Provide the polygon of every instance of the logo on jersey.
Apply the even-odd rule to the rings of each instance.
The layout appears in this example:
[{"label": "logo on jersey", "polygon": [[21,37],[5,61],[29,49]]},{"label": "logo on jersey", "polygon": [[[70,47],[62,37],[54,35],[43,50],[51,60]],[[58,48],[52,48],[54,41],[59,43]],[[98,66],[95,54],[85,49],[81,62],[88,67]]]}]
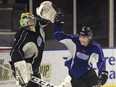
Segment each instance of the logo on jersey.
[{"label": "logo on jersey", "polygon": [[89,58],[89,55],[84,54],[79,52],[77,52],[76,55],[79,59],[86,60],[90,59]]},{"label": "logo on jersey", "polygon": [[38,46],[40,46],[42,42],[42,38],[40,36],[37,38],[37,42]]}]

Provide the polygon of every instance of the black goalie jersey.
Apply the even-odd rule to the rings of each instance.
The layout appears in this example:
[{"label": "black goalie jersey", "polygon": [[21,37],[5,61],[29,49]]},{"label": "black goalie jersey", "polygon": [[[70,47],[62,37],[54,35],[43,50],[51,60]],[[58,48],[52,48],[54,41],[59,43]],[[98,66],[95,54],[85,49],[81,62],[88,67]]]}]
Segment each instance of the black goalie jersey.
[{"label": "black goalie jersey", "polygon": [[36,27],[36,32],[29,31],[28,29],[22,28],[15,34],[15,41],[10,54],[11,55],[11,59],[13,63],[17,62],[18,61],[25,60],[27,62],[32,64],[32,67],[35,72],[37,70],[39,65],[40,65],[42,58],[43,48],[44,50],[45,35],[43,28],[42,30],[43,26],[42,24],[41,27],[38,23],[39,26]]}]

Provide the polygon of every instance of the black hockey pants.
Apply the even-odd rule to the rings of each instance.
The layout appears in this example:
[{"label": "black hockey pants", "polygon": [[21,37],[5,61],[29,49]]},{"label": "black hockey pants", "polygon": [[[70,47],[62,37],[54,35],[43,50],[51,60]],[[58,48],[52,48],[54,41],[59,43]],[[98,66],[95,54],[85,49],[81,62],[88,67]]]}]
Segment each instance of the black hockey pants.
[{"label": "black hockey pants", "polygon": [[71,83],[72,87],[94,87],[92,86],[97,85],[97,81],[98,79],[96,74],[94,70],[92,69],[90,69],[89,72],[85,73],[84,75],[77,79],[72,78]]}]

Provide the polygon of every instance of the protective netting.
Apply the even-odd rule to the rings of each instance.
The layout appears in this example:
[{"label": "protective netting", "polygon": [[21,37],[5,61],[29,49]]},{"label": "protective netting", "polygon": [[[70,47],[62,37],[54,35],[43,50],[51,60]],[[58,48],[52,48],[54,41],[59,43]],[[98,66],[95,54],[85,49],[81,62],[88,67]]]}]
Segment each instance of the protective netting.
[{"label": "protective netting", "polygon": [[[64,51],[56,51],[52,50],[54,51],[44,51],[43,54],[42,62],[40,68],[39,66],[39,70],[42,76],[42,79],[46,81],[55,85],[57,85],[61,84],[61,83],[65,78],[68,74],[67,73],[67,68],[62,66],[64,66],[64,58],[63,60],[64,55],[67,55],[68,53],[69,52],[62,50]],[[9,62],[11,60],[10,55],[11,47],[0,47],[0,87],[21,87],[17,85],[16,86],[16,81],[13,76],[12,73],[12,72]],[[71,87],[69,83],[69,86],[66,87]]]},{"label": "protective netting", "polygon": [[10,61],[10,54],[9,56],[10,49],[8,48],[9,49],[5,48],[0,48],[0,81],[3,80],[1,81],[6,80],[12,79],[11,71],[8,70],[3,67],[5,67],[9,69],[10,69],[10,65],[9,65],[8,61]]},{"label": "protective netting", "polygon": [[6,86],[13,87],[17,87],[15,84],[15,80],[12,74],[11,68],[9,62],[11,58],[10,57],[10,53],[11,47],[0,47],[0,87],[8,87]]}]

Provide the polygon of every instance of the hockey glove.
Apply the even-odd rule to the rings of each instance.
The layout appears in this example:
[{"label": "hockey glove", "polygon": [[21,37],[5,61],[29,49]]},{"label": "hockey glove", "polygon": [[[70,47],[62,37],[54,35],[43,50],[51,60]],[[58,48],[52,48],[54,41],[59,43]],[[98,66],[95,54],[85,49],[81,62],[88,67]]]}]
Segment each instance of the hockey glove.
[{"label": "hockey glove", "polygon": [[64,23],[64,15],[63,11],[59,8],[57,8],[54,4],[53,6],[55,10],[56,10],[57,14],[55,18],[55,22],[54,22],[57,26],[57,24],[60,25],[58,24],[63,25]]},{"label": "hockey glove", "polygon": [[98,79],[98,84],[104,85],[107,81],[108,77],[108,72],[106,71],[102,71],[99,76]]}]

